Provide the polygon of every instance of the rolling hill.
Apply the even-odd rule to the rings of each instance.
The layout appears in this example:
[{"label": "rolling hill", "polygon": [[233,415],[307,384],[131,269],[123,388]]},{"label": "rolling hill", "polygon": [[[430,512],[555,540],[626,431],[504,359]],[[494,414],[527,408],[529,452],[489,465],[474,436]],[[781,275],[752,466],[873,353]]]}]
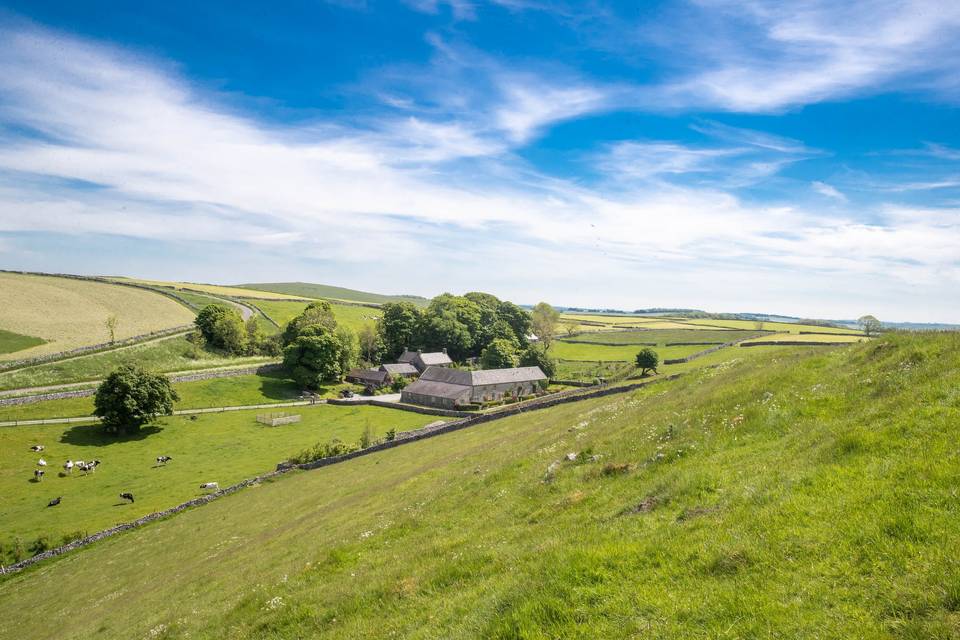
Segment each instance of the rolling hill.
[{"label": "rolling hill", "polygon": [[717,366],[626,394],[531,412],[320,469],[289,475],[7,577],[0,584],[0,638],[285,638],[289,637],[528,638],[642,637],[647,638],[960,638],[960,528],[956,516],[960,463],[956,443],[960,412],[960,335],[932,336],[889,336],[870,343],[826,349],[772,348],[762,357],[739,358],[735,352]]},{"label": "rolling hill", "polygon": [[379,294],[339,287],[312,283],[292,282],[294,283],[256,283],[235,285],[241,288],[307,298],[319,298],[377,304],[406,301],[421,306],[425,306],[429,303],[428,299],[419,296],[407,295],[389,295]]}]

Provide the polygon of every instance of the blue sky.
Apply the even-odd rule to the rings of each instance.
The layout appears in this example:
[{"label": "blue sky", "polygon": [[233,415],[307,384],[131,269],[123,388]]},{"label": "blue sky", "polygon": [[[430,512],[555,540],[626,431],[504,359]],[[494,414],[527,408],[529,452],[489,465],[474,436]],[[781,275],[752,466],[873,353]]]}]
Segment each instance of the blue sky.
[{"label": "blue sky", "polygon": [[960,309],[960,4],[939,2],[557,2],[545,0],[363,2],[193,3],[31,2],[0,3],[0,267],[222,282],[305,280],[396,293],[487,290],[517,301],[626,308],[676,306],[847,318],[869,313],[891,320],[959,321]]}]

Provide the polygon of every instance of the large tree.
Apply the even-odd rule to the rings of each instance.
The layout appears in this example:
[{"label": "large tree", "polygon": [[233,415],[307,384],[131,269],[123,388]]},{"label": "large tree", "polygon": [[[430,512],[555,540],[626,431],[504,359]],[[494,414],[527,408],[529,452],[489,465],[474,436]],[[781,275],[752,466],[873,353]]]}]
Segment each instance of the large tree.
[{"label": "large tree", "polygon": [[518,343],[522,346],[527,345],[527,338],[532,332],[532,321],[531,314],[517,305],[509,301],[504,301],[500,303],[497,312],[498,318],[508,324],[512,329],[517,339]]},{"label": "large tree", "polygon": [[858,324],[866,336],[873,336],[880,332],[882,324],[877,318],[871,315],[864,315],[858,319]]},{"label": "large tree", "polygon": [[94,400],[95,407],[94,414],[101,418],[104,429],[109,433],[136,433],[144,425],[155,420],[158,416],[172,414],[174,403],[180,399],[166,376],[148,372],[138,365],[127,364],[121,366],[109,375],[98,387]]},{"label": "large tree", "polygon": [[478,344],[480,339],[483,315],[481,306],[466,297],[444,293],[432,300],[426,311],[426,321],[423,325],[422,335],[423,347],[431,349],[447,348],[451,358],[458,361],[470,356],[478,355],[479,351]]},{"label": "large tree", "polygon": [[414,348],[420,345],[420,329],[423,318],[423,313],[420,308],[409,302],[398,302],[396,303],[387,303],[382,306],[382,314],[377,323],[377,332],[383,347],[383,359],[388,360],[394,360],[402,353],[405,348]]},{"label": "large tree", "polygon": [[481,366],[485,369],[496,369],[517,367],[518,359],[517,349],[515,341],[499,338],[493,340],[483,351],[481,355]]},{"label": "large tree", "polygon": [[657,369],[660,363],[659,355],[655,350],[649,347],[645,347],[638,352],[636,356],[636,364],[641,370],[641,375],[646,375],[647,371],[650,370],[657,374]]},{"label": "large tree", "polygon": [[305,328],[316,325],[321,326],[331,332],[337,328],[337,322],[331,304],[325,300],[319,300],[309,304],[303,311],[286,325],[283,334],[283,345],[289,345],[298,337]]},{"label": "large tree", "polygon": [[364,324],[358,332],[358,338],[360,349],[360,355],[364,361],[375,364],[381,362],[384,349],[385,349],[383,342],[375,326]]},{"label": "large tree", "polygon": [[241,314],[236,308],[218,303],[205,306],[198,314],[195,323],[208,345],[227,351],[233,354],[241,354],[245,351],[247,344],[247,334]]},{"label": "large tree", "polygon": [[314,325],[304,329],[284,350],[284,366],[295,381],[303,387],[309,389],[316,389],[324,384],[338,382],[345,372],[343,368],[344,357],[342,344],[338,337],[321,325]]},{"label": "large tree", "polygon": [[551,343],[557,331],[557,327],[560,317],[560,313],[549,304],[545,302],[540,302],[534,308],[532,312],[532,329],[534,333],[544,345],[549,346]]}]

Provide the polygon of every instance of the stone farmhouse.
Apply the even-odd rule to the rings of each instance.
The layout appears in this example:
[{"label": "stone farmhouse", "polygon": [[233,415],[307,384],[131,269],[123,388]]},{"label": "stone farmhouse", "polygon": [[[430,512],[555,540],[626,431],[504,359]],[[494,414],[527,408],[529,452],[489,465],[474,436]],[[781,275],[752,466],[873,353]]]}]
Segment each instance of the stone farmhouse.
[{"label": "stone farmhouse", "polygon": [[547,376],[537,367],[527,367],[503,369],[465,371],[437,366],[430,366],[420,374],[420,378],[403,389],[401,393],[401,402],[440,408],[452,409],[458,406],[500,400],[507,394],[513,397],[530,395],[540,390],[547,381]]},{"label": "stone farmhouse", "polygon": [[413,364],[407,363],[390,363],[386,364],[382,364],[379,368],[379,371],[386,372],[389,377],[404,377],[406,378],[418,376],[420,372]]},{"label": "stone farmhouse", "polygon": [[386,372],[381,370],[354,368],[346,376],[346,380],[353,383],[363,385],[368,388],[376,389],[384,386],[390,382],[390,375]]},{"label": "stone farmhouse", "polygon": [[433,366],[442,367],[450,367],[453,363],[449,357],[445,348],[440,352],[431,352],[425,353],[420,350],[412,351],[406,349],[398,359],[398,363],[412,364],[421,374],[429,367]]}]

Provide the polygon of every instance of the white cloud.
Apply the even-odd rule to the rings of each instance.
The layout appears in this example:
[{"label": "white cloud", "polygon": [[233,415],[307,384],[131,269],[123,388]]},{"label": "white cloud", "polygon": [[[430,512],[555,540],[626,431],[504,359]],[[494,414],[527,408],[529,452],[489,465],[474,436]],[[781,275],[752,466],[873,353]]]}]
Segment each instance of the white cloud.
[{"label": "white cloud", "polygon": [[[828,218],[799,208],[751,204],[709,184],[695,187],[648,179],[664,175],[717,170],[714,163],[743,156],[748,170],[775,173],[779,157],[789,161],[810,152],[802,143],[713,127],[732,143],[725,148],[693,148],[657,141],[623,143],[606,159],[646,179],[594,187],[536,173],[513,156],[510,150],[551,123],[602,107],[607,94],[576,81],[522,86],[518,72],[503,75],[492,69],[490,85],[498,88],[478,112],[461,119],[424,112],[350,127],[329,121],[296,128],[266,124],[239,113],[153,62],[54,33],[0,33],[0,123],[39,134],[17,137],[10,133],[0,149],[0,231],[115,234],[164,242],[228,242],[240,245],[237,269],[255,279],[257,266],[245,253],[287,246],[289,254],[337,265],[361,286],[383,286],[384,273],[396,278],[388,288],[425,293],[446,289],[489,288],[523,301],[544,297],[560,302],[606,305],[682,304],[686,306],[731,305],[752,289],[735,281],[758,273],[749,306],[785,303],[779,310],[810,315],[837,283],[877,283],[872,301],[888,305],[892,289],[948,301],[957,284],[960,222],[889,214],[881,226],[862,226],[853,215]],[[802,281],[810,290],[802,301],[782,297],[784,281]],[[96,188],[71,188],[62,181],[85,181]],[[420,269],[423,255],[442,268]],[[942,308],[957,311],[956,302],[941,302]]]},{"label": "white cloud", "polygon": [[810,184],[814,191],[826,197],[846,202],[848,198],[835,187],[822,181],[814,181]]}]

